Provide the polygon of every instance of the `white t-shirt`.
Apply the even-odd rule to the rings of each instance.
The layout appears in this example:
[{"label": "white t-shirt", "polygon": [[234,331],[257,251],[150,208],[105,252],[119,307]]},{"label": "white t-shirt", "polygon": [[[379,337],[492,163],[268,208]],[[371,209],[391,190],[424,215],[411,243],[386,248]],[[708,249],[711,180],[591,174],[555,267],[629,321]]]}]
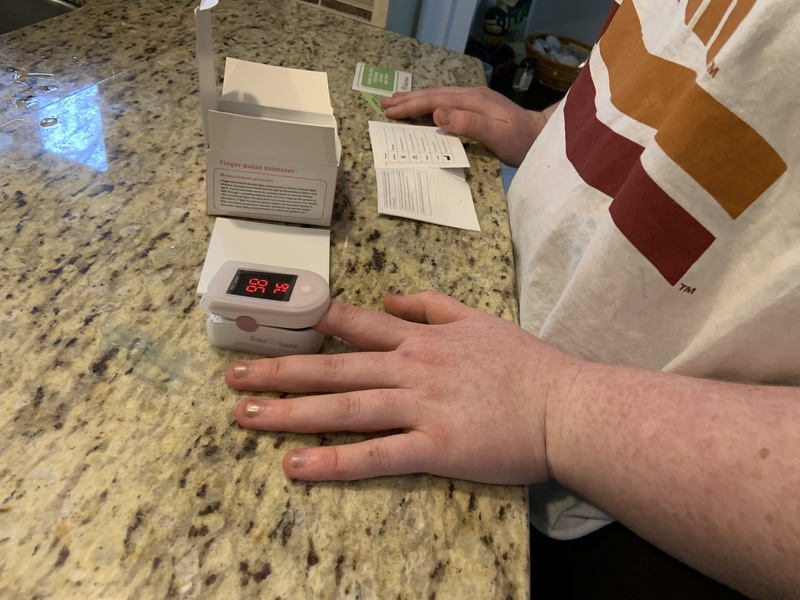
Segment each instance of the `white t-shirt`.
[{"label": "white t-shirt", "polygon": [[[509,206],[518,281],[521,326],[555,346],[590,361],[628,365],[695,376],[756,383],[800,385],[800,81],[796,60],[800,50],[800,15],[795,0],[700,1],[618,0],[586,67],[526,157],[509,189]],[[553,483],[531,488],[531,521],[541,530],[556,538],[575,538],[597,529],[611,519]]]}]

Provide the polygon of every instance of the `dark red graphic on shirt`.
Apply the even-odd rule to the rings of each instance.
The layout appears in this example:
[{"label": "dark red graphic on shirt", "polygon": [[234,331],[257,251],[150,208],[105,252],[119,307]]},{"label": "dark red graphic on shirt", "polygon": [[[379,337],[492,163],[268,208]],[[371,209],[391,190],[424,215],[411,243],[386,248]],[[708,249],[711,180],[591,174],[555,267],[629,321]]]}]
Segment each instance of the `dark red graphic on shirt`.
[{"label": "dark red graphic on shirt", "polygon": [[[626,0],[610,18],[599,43],[599,50],[607,70],[612,104],[621,112],[656,131],[654,139],[663,152],[707,192],[732,219],[737,219],[786,169],[786,165],[771,146],[753,129],[699,86],[695,71],[648,53],[642,39],[639,18],[632,2]],[[568,95],[564,108],[568,159],[586,183],[614,198],[608,211],[620,231],[671,285],[675,285],[715,240],[714,236],[651,178],[641,162],[643,147],[618,134],[598,119],[595,103],[596,91],[590,68],[585,68]],[[686,23],[706,46],[710,74],[716,75],[713,57],[753,6],[749,1],[745,10],[724,11],[720,9],[726,0],[712,0],[704,12],[698,14],[694,1],[686,6]],[[714,35],[707,33],[715,22]]]},{"label": "dark red graphic on shirt", "polygon": [[[569,159],[584,181],[613,198],[609,210],[613,220],[621,232],[653,265],[674,286],[678,281],[714,241],[714,237],[686,211],[656,185],[644,170],[640,158],[644,148],[616,133],[597,119],[594,108],[595,88],[589,73],[585,71],[573,85],[564,108],[566,131],[566,151]],[[602,159],[593,150],[597,147],[603,147]]]}]

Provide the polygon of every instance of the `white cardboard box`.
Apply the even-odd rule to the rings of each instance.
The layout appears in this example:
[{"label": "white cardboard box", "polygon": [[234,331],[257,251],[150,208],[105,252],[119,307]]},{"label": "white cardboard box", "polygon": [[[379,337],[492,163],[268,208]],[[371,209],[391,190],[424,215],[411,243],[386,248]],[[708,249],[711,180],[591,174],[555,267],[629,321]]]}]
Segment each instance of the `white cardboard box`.
[{"label": "white cardboard box", "polygon": [[211,29],[211,10],[219,0],[203,0],[195,10],[200,93],[206,143],[207,185],[207,214],[326,226],[330,226],[341,151],[336,122],[330,102],[326,73],[284,68],[226,57],[222,94],[217,96]]}]

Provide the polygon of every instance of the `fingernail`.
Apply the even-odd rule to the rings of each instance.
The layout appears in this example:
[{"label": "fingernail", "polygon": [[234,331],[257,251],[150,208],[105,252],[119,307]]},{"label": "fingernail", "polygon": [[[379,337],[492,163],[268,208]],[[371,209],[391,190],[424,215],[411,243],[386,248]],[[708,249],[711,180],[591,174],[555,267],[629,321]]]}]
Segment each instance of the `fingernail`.
[{"label": "fingernail", "polygon": [[448,125],[450,122],[450,118],[451,116],[449,111],[442,109],[437,112],[437,117],[436,121],[438,125]]},{"label": "fingernail", "polygon": [[294,469],[301,469],[308,464],[308,456],[304,453],[296,453],[291,456],[289,460],[290,466]]},{"label": "fingernail", "polygon": [[258,415],[262,410],[261,404],[255,401],[248,401],[244,408],[244,412],[245,416],[250,417],[254,417]]},{"label": "fingernail", "polygon": [[249,367],[245,363],[240,363],[233,366],[233,374],[235,378],[242,378],[247,375],[249,371]]}]

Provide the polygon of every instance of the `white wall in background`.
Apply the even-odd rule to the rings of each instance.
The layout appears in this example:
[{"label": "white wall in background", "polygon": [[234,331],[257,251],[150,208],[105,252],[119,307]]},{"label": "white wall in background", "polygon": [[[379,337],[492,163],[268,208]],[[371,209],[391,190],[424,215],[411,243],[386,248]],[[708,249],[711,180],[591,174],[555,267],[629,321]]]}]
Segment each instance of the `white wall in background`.
[{"label": "white wall in background", "polygon": [[416,35],[417,39],[435,44],[442,47],[463,52],[472,26],[479,0],[422,0]]},{"label": "white wall in background", "polygon": [[386,24],[386,29],[414,38],[421,5],[421,0],[391,0],[389,6]]}]

